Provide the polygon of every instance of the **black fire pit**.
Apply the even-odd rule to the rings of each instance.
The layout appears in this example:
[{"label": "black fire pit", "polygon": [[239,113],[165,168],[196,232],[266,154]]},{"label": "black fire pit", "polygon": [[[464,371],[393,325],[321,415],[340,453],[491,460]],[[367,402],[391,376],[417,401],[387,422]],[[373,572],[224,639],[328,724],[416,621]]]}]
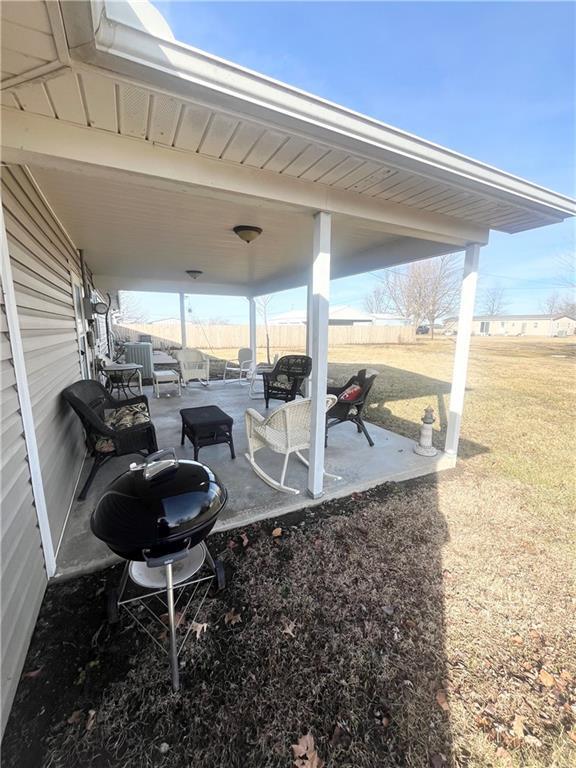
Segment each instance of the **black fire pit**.
[{"label": "black fire pit", "polygon": [[[227,491],[209,468],[195,461],[177,459],[174,449],[167,449],[150,455],[143,464],[134,464],[110,484],[100,499],[91,517],[91,529],[95,536],[104,541],[114,553],[127,560],[119,588],[109,595],[109,619],[118,620],[119,608],[123,607],[150,637],[164,649],[157,637],[142,620],[141,605],[147,609],[146,616],[152,615],[165,627],[164,620],[143,601],[151,599],[167,610],[173,690],[179,689],[178,656],[187,639],[210,588],[215,580],[218,589],[223,589],[225,582],[222,562],[213,559],[204,541],[212,529],[227,500]],[[197,607],[194,616],[186,626],[185,618],[193,604]],[[187,626],[184,637],[178,648],[177,630]],[[206,565],[211,573],[206,576],[198,575]],[[180,607],[178,620],[176,620],[176,607]]]}]

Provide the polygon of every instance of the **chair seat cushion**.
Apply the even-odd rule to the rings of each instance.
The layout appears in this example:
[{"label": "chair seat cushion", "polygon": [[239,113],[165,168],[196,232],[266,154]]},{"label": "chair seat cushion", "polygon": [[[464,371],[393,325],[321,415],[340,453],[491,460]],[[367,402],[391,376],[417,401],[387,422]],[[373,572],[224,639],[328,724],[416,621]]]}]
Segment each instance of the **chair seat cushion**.
[{"label": "chair seat cushion", "polygon": [[283,378],[281,379],[275,379],[270,382],[270,387],[273,389],[277,389],[284,390],[288,391],[292,389],[292,382]]},{"label": "chair seat cushion", "polygon": [[[123,430],[141,424],[150,422],[150,416],[145,403],[139,403],[131,405],[123,406],[119,408],[105,411],[104,420],[107,426],[115,430]],[[113,440],[108,437],[102,436],[97,439],[95,446],[95,451],[101,453],[112,453],[115,449]]]},{"label": "chair seat cushion", "polygon": [[353,402],[359,398],[362,393],[363,389],[360,385],[356,384],[352,384],[343,391],[338,397],[338,401],[343,402]]},{"label": "chair seat cushion", "polygon": [[140,424],[146,423],[150,421],[150,417],[145,403],[138,403],[131,405],[123,406],[119,408],[105,412],[105,422],[107,426],[113,429],[125,429]]}]

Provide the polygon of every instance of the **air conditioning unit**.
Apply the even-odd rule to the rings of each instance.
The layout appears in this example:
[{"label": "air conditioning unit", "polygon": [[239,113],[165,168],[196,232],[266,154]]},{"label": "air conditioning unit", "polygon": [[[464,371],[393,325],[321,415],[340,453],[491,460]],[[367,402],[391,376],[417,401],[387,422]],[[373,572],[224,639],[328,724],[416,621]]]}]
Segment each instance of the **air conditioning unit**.
[{"label": "air conditioning unit", "polygon": [[125,358],[126,362],[131,363],[138,364],[143,366],[141,372],[143,380],[147,381],[151,381],[153,377],[153,344],[144,342],[129,342],[124,345]]}]

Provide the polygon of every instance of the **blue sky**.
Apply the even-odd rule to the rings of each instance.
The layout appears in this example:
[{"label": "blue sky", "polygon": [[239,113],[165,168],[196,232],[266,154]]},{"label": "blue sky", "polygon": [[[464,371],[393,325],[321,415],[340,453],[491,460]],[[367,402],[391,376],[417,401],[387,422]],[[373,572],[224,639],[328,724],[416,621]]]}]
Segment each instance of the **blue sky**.
[{"label": "blue sky", "polygon": [[[567,2],[169,2],[154,2],[170,25],[177,39],[281,80],[561,192],[574,195],[575,143],[576,130],[574,108],[576,6]],[[537,312],[544,297],[558,285],[558,258],[574,249],[574,227],[570,222],[512,236],[494,232],[482,254],[479,293],[495,282],[505,287],[509,312]],[[331,302],[361,305],[363,296],[375,283],[375,277],[369,275],[332,282]],[[273,313],[304,306],[303,290],[278,293],[271,306]],[[177,300],[169,297],[146,302],[155,317],[177,314]],[[213,300],[194,297],[194,312],[203,319],[224,314],[221,300],[216,314]],[[246,320],[246,301],[227,298],[225,313],[235,322]]]}]

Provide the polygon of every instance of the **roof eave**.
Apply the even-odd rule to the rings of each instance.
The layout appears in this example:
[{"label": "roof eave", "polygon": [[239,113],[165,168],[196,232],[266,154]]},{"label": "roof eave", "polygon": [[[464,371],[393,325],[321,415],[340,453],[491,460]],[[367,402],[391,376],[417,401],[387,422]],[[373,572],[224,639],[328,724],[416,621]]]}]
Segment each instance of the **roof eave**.
[{"label": "roof eave", "polygon": [[66,2],[62,6],[73,58],[130,77],[136,77],[160,89],[187,95],[203,103],[271,122],[282,128],[305,129],[308,134],[323,141],[352,149],[391,165],[437,179],[457,183],[464,188],[497,196],[501,199],[548,215],[552,223],[576,214],[576,201],[570,198],[350,110],[182,43],[162,39],[109,17],[103,0],[93,0],[83,6],[81,15],[66,13]]}]

